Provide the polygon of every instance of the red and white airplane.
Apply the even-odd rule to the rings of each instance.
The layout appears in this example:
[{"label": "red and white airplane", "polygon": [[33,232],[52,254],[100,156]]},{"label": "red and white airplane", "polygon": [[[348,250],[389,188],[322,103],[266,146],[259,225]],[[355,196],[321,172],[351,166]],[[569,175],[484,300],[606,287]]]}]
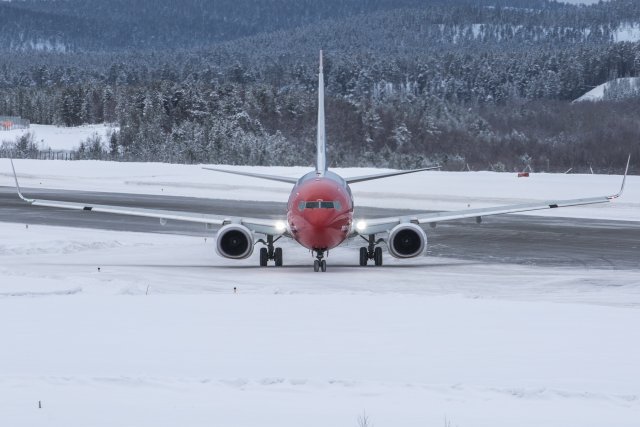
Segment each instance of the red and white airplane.
[{"label": "red and white airplane", "polygon": [[[362,237],[369,243],[360,248],[359,265],[364,266],[372,259],[377,267],[383,264],[383,254],[381,244],[385,244],[390,254],[397,258],[413,258],[425,253],[427,245],[427,236],[422,226],[428,224],[432,226],[439,222],[469,218],[475,218],[478,223],[484,216],[604,203],[620,197],[623,191],[629,166],[628,160],[620,191],[614,195],[568,200],[559,200],[486,208],[382,218],[354,220],[354,204],[350,184],[439,168],[433,167],[348,178],[344,178],[328,170],[326,151],[324,106],[324,85],[322,55],[320,51],[318,100],[317,149],[316,169],[298,179],[294,178],[209,168],[203,168],[220,172],[289,183],[294,185],[288,200],[286,219],[277,220],[241,217],[229,217],[182,212],[75,203],[51,200],[36,200],[25,198],[21,192],[16,174],[13,168],[17,192],[20,198],[31,205],[136,216],[160,219],[163,224],[168,220],[191,222],[221,227],[217,234],[216,250],[220,256],[232,259],[245,259],[251,256],[255,245],[259,243],[265,246],[260,249],[260,266],[266,266],[270,260],[277,266],[283,266],[282,248],[273,246],[282,237],[291,238],[315,254],[314,271],[326,271],[325,254],[348,239]],[[256,234],[265,236],[257,240]]]}]

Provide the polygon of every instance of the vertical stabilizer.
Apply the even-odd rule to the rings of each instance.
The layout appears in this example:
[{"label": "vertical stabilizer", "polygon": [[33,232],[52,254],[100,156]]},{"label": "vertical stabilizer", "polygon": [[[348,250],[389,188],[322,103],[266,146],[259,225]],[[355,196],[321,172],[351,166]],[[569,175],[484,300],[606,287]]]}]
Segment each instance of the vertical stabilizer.
[{"label": "vertical stabilizer", "polygon": [[319,70],[318,99],[318,112],[317,135],[317,148],[316,171],[317,175],[324,175],[324,173],[327,169],[326,146],[325,121],[324,98],[324,88],[323,65],[323,54],[321,49],[320,53]]}]

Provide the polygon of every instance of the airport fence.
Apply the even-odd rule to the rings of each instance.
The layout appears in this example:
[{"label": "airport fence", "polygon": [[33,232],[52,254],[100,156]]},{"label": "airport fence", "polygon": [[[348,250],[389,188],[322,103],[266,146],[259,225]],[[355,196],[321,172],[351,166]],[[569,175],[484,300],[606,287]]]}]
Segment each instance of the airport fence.
[{"label": "airport fence", "polygon": [[66,150],[41,149],[35,144],[30,144],[2,143],[0,146],[0,158],[28,159],[41,160],[61,160],[65,161],[92,160],[123,162],[158,162],[176,164],[198,164],[202,162],[193,159],[186,159],[181,156],[162,156],[158,155],[141,158],[141,156],[131,153],[113,153],[105,149],[96,149],[91,147],[82,149]]},{"label": "airport fence", "polygon": [[9,149],[0,148],[0,158],[26,159],[45,160],[62,160],[66,161],[87,160],[120,161],[118,162],[131,162],[140,161],[140,159],[128,154],[112,154],[107,152],[103,152],[64,150],[47,150],[29,149],[25,150]]},{"label": "airport fence", "polygon": [[37,150],[21,151],[17,150],[0,150],[0,158],[28,159],[47,160],[79,160],[77,154],[77,153],[69,151]]}]

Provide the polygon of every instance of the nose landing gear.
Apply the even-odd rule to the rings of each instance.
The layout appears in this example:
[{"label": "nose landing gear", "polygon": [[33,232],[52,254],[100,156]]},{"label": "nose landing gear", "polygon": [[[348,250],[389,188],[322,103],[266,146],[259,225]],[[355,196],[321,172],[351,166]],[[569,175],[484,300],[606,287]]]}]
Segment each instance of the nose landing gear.
[{"label": "nose landing gear", "polygon": [[276,267],[281,267],[283,264],[283,252],[282,248],[278,247],[279,248],[274,247],[274,243],[282,237],[280,235],[275,241],[272,235],[267,235],[267,242],[262,239],[258,240],[258,243],[261,243],[267,246],[260,249],[260,266],[265,268],[270,260],[274,261]]},{"label": "nose landing gear", "polygon": [[315,250],[314,250],[316,254],[316,260],[314,260],[314,272],[320,272],[318,271],[326,272],[327,266],[326,261],[324,258],[323,260],[325,251],[324,249],[317,249]]},{"label": "nose landing gear", "polygon": [[368,247],[360,247],[359,258],[359,262],[360,266],[365,266],[368,264],[368,260],[374,260],[375,266],[382,266],[383,260],[382,248],[377,246],[385,240],[381,239],[375,240],[375,235],[371,234],[367,239],[363,237],[364,240],[368,242]]},{"label": "nose landing gear", "polygon": [[326,272],[326,260],[315,260],[314,263],[314,272],[323,271],[321,272]]}]

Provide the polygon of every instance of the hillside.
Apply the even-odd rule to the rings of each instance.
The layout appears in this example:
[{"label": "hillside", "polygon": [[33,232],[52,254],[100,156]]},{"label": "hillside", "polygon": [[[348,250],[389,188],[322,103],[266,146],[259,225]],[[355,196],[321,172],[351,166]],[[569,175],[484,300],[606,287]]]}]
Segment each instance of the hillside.
[{"label": "hillside", "polygon": [[[361,23],[386,33],[410,28],[384,25],[390,23],[397,11],[413,9],[418,12],[411,22],[403,22],[421,30],[416,36],[438,33],[443,41],[453,42],[478,38],[486,42],[515,39],[519,41],[564,40],[570,42],[617,39],[619,26],[640,21],[640,6],[632,0],[616,0],[587,8],[542,0],[448,0],[359,0],[315,2],[311,0],[274,0],[267,2],[220,0],[213,2],[201,0],[186,0],[178,3],[168,0],[109,1],[95,0],[25,0],[0,3],[0,51],[119,51],[133,49],[180,49],[201,47],[249,36],[323,24],[316,30],[326,29],[326,21],[353,19],[360,22],[349,26],[355,32],[365,29]],[[386,24],[375,17],[391,12]]]},{"label": "hillside", "polygon": [[[179,2],[168,0],[112,0],[107,2],[100,0],[26,0],[0,3],[0,41],[3,50],[37,50],[56,51],[115,50],[132,49],[189,48],[209,45],[216,42],[235,39],[256,34],[289,29],[316,23],[323,20],[348,17],[360,14],[411,7],[438,7],[443,4],[443,0],[377,0],[367,1],[357,0],[316,2],[309,0],[274,0],[267,2],[220,0],[213,2],[202,0],[186,0]],[[453,4],[465,5],[472,2],[465,0],[454,0]],[[534,5],[542,6],[544,2],[535,0]],[[509,3],[517,4],[524,2],[515,0]]]},{"label": "hillside", "polygon": [[208,2],[200,0],[115,2],[67,0],[49,1],[30,0],[0,4],[0,44],[6,51],[0,64],[0,114],[24,117],[33,123],[72,126],[108,122],[121,128],[88,157],[110,156],[117,159],[248,164],[306,164],[313,155],[318,49],[324,48],[328,135],[334,164],[407,168],[438,161],[450,169],[520,169],[528,165],[538,170],[615,170],[627,152],[640,157],[640,108],[633,99],[614,105],[570,105],[572,101],[598,85],[616,78],[640,76],[640,1],[614,0],[589,6],[540,1],[511,0],[349,1],[330,0],[320,5],[309,1],[273,0],[265,10],[246,0]]},{"label": "hillside", "polygon": [[596,101],[611,100],[620,100],[630,98],[640,97],[640,78],[636,77],[631,77],[627,78],[620,78],[612,80],[597,86],[573,102],[589,101],[598,102]]}]

